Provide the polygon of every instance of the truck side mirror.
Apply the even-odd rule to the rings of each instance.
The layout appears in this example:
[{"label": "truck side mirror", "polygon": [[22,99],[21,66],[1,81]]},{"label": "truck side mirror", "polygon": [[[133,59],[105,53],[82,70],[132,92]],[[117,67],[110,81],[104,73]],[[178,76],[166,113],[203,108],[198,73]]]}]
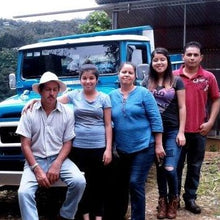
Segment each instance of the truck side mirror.
[{"label": "truck side mirror", "polygon": [[16,89],[16,78],[14,73],[10,73],[9,76],[9,88],[12,89]]},{"label": "truck side mirror", "polygon": [[149,64],[139,64],[136,68],[136,76],[138,80],[142,80],[148,75],[149,71]]}]

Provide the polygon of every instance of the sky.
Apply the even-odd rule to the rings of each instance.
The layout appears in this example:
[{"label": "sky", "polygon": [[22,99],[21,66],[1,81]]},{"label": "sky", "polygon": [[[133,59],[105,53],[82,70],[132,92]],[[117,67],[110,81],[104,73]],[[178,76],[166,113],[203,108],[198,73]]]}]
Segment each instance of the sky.
[{"label": "sky", "polygon": [[[33,0],[6,0],[3,5],[2,3],[0,9],[0,18],[14,19],[13,17],[15,16],[41,13],[58,11],[73,10],[77,9],[97,7],[98,6],[95,1],[96,0]],[[85,18],[88,14],[92,12],[92,11],[87,12],[75,13],[71,13],[52,15],[21,18],[19,18],[14,20],[33,21],[42,21],[65,20],[70,20],[76,18]]]}]

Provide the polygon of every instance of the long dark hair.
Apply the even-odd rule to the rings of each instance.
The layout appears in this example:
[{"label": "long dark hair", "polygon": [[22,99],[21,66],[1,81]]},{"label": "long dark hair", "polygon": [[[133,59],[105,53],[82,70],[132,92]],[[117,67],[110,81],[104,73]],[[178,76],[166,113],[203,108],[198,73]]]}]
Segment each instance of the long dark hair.
[{"label": "long dark hair", "polygon": [[164,75],[163,86],[168,87],[166,86],[171,86],[173,82],[173,77],[174,79],[172,72],[172,68],[170,59],[168,51],[166,48],[158,47],[152,52],[151,57],[150,69],[149,74],[148,83],[148,87],[149,89],[153,89],[157,86],[159,78],[157,72],[153,69],[152,65],[152,61],[155,55],[157,54],[161,54],[165,56],[167,60],[168,64],[167,69],[165,71]]}]

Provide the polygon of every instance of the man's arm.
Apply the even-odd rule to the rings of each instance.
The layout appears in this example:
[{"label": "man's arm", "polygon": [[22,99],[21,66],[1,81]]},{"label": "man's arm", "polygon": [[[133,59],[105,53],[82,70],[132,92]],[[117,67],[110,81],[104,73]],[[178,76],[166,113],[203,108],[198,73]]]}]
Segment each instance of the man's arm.
[{"label": "man's arm", "polygon": [[58,180],[60,175],[60,171],[63,161],[66,159],[70,152],[72,147],[72,140],[68,140],[70,141],[65,142],[62,147],[56,159],[52,164],[47,173],[47,177],[49,180],[51,184],[53,184]]},{"label": "man's arm", "polygon": [[30,167],[31,167],[35,166],[33,171],[35,175],[39,185],[47,188],[51,185],[46,175],[46,174],[41,168],[39,164],[37,164],[37,162],[32,152],[31,147],[31,139],[23,136],[21,136],[21,148],[24,155]]},{"label": "man's arm", "polygon": [[31,149],[31,139],[23,136],[21,136],[21,148],[26,160],[27,160],[28,163],[30,167],[37,163]]},{"label": "man's arm", "polygon": [[208,134],[209,130],[210,131],[214,124],[218,115],[220,107],[220,100],[219,98],[215,98],[217,99],[214,99],[211,105],[211,108],[209,120],[201,125],[200,128],[200,134],[204,136]]}]

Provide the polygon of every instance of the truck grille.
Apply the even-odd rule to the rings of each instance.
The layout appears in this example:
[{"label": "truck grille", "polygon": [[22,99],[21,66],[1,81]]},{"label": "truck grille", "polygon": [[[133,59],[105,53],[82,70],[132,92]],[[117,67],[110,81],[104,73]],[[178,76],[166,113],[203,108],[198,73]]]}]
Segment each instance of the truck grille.
[{"label": "truck grille", "polygon": [[13,126],[9,127],[0,127],[1,143],[3,144],[16,143],[20,143],[20,136],[15,133],[17,127]]}]

